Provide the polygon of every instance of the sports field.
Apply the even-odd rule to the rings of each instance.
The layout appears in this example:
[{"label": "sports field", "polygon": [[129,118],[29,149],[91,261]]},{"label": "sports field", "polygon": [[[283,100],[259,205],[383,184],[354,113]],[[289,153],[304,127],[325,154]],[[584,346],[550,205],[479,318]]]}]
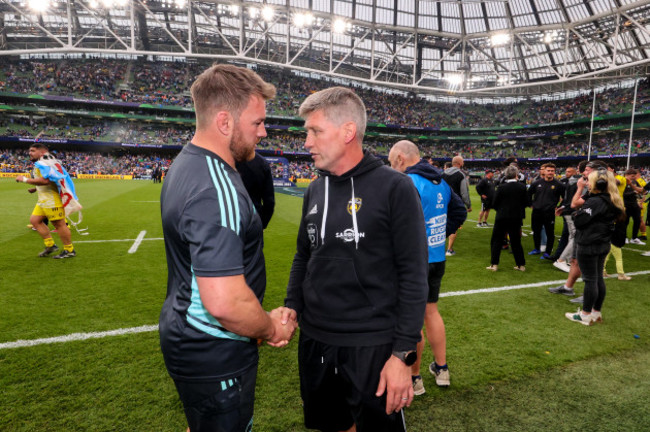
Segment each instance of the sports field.
[{"label": "sports field", "polygon": [[[0,366],[0,431],[185,431],[185,423],[180,402],[164,367],[155,327],[166,290],[166,268],[158,201],[161,187],[150,182],[85,180],[76,182],[89,235],[72,234],[78,257],[64,260],[37,258],[44,245],[38,235],[25,227],[36,199],[25,186],[3,178],[0,182]],[[537,257],[527,257],[526,273],[512,271],[513,259],[507,251],[502,254],[501,271],[488,272],[490,231],[468,221],[459,235],[455,248],[458,255],[449,258],[439,306],[447,327],[448,357],[452,383],[449,389],[438,389],[425,368],[432,359],[428,346],[422,365],[427,394],[417,397],[406,413],[408,431],[647,431],[650,418],[650,258],[639,255],[650,246],[624,247],[625,271],[634,278],[629,282],[607,279],[608,294],[603,310],[604,324],[587,327],[568,321],[563,314],[576,309],[565,296],[548,294],[547,288],[562,283],[566,275]],[[295,340],[285,349],[261,348],[254,431],[303,431],[297,371],[297,344]],[[294,249],[302,198],[278,193],[275,214],[264,237],[269,282],[264,307],[269,310],[282,304]],[[532,250],[532,235],[524,239],[524,251]],[[469,219],[478,219],[478,201]],[[607,269],[615,275],[613,259]]]}]

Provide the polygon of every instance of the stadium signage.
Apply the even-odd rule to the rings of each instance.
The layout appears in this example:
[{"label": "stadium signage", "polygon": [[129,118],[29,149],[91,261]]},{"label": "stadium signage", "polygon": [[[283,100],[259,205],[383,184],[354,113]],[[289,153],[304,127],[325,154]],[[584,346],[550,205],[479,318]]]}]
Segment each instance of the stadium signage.
[{"label": "stadium signage", "polygon": [[291,182],[287,180],[279,179],[273,179],[273,183],[274,187],[295,187],[296,185]]},{"label": "stadium signage", "polygon": [[113,175],[91,174],[77,174],[76,178],[81,179],[90,179],[113,180],[132,180],[134,176],[130,175]]},{"label": "stadium signage", "polygon": [[31,175],[29,173],[13,172],[0,172],[0,178],[14,178],[20,175],[28,177]]}]

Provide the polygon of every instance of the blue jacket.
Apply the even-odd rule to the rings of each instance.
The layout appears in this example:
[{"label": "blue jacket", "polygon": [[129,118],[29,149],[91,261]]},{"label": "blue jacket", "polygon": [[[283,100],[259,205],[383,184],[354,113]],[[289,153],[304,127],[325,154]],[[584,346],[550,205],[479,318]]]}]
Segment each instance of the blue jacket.
[{"label": "blue jacket", "polygon": [[426,160],[422,160],[416,164],[407,168],[405,172],[413,181],[419,193],[424,214],[428,244],[428,263],[445,261],[445,241],[447,236],[457,231],[467,218],[467,209],[461,199],[442,178],[442,171],[432,166]]}]

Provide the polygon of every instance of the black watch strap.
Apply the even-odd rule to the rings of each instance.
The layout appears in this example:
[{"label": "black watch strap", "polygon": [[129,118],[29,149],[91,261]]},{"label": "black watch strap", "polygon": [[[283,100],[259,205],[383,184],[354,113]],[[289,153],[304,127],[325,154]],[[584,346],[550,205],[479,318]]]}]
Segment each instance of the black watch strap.
[{"label": "black watch strap", "polygon": [[417,354],[415,350],[410,350],[412,351],[393,351],[392,354],[393,355],[398,358],[402,361],[408,366],[410,366],[414,364],[417,358]]}]

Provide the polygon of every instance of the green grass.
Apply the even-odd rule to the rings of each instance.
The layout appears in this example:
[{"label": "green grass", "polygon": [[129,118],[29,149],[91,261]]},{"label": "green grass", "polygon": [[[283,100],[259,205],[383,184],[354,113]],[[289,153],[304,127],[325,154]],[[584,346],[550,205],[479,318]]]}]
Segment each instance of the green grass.
[{"label": "green grass", "polygon": [[[428,372],[424,376],[427,393],[416,399],[406,414],[409,431],[570,431],[584,427],[606,431],[645,431],[650,414],[647,399],[650,386],[649,275],[636,275],[631,282],[608,281],[603,324],[589,328],[567,321],[562,314],[575,308],[565,297],[548,294],[546,286],[491,293],[445,297],[438,303],[446,324],[452,387],[439,390]],[[148,238],[162,237],[158,206],[159,186],[150,182],[85,180],[76,182],[90,236],[73,235],[78,253],[75,259],[59,261],[35,257],[44,245],[38,235],[25,227],[36,199],[23,185],[4,178],[0,182],[2,224],[0,230],[0,343],[155,324],[166,292],[166,269],[163,241],[144,241],[135,254],[127,253],[133,242],[82,243],[89,240],[133,239],[144,229]],[[181,406],[160,354],[156,332],[0,350],[0,431],[184,431],[185,423]],[[449,258],[442,291],[449,292],[565,279],[565,275],[537,257],[527,257],[527,273],[514,272],[512,255],[504,251],[499,272],[488,272],[490,230],[475,228],[475,223],[467,222],[454,245],[458,255]],[[296,341],[283,349],[262,348],[257,391],[255,431],[304,431],[298,386]],[[277,193],[277,209],[264,238],[269,282],[264,307],[269,310],[282,303],[294,250],[302,199]],[[650,259],[624,247],[626,272],[650,270]],[[423,370],[432,359],[428,347],[423,360]],[[532,250],[532,236],[524,239],[525,251]],[[475,209],[468,217],[474,220],[479,216]],[[614,273],[612,260],[608,272]]]}]

